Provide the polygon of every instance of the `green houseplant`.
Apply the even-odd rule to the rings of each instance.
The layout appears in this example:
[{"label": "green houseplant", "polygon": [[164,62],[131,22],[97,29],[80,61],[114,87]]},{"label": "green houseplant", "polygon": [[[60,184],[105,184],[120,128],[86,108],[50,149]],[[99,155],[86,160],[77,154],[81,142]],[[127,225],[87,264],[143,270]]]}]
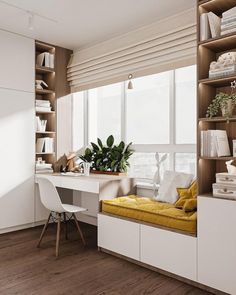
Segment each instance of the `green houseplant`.
[{"label": "green houseplant", "polygon": [[129,165],[129,159],[133,152],[131,148],[132,142],[127,145],[122,141],[116,145],[114,143],[114,138],[111,134],[107,139],[105,144],[98,138],[96,143],[91,142],[91,148],[86,148],[84,154],[78,156],[82,161],[91,163],[91,170],[94,171],[106,172],[123,173],[127,172]]},{"label": "green houseplant", "polygon": [[231,84],[231,93],[229,94],[222,92],[218,93],[212,101],[212,102],[208,107],[206,117],[212,118],[212,117],[216,116],[219,112],[221,109],[222,115],[222,116],[228,120],[232,115],[234,107],[236,104],[236,94],[233,93],[234,90],[236,86],[236,81],[233,81]]}]

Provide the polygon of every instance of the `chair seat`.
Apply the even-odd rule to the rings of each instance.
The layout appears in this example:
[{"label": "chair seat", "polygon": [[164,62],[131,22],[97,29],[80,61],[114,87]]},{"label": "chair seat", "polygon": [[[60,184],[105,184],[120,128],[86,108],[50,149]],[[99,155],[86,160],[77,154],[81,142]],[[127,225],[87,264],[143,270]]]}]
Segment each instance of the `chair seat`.
[{"label": "chair seat", "polygon": [[73,205],[66,204],[62,204],[63,208],[64,208],[65,212],[69,213],[73,213],[87,211],[87,209],[77,206]]}]

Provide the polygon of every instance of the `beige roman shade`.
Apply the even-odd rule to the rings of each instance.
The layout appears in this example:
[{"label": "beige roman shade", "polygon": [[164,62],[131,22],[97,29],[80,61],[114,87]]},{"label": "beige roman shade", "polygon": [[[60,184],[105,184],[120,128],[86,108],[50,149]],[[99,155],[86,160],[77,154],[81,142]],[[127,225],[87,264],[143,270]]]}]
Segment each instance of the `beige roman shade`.
[{"label": "beige roman shade", "polygon": [[141,76],[168,70],[179,67],[195,63],[196,51],[196,25],[192,23],[181,26],[175,28],[159,34],[155,34],[151,38],[142,40],[116,49],[108,46],[108,51],[103,53],[101,49],[96,48],[98,53],[97,55],[88,54],[78,51],[72,57],[68,66],[68,72],[67,76],[71,87],[72,92],[78,91],[117,82],[127,80],[129,73],[133,74],[133,78]]}]

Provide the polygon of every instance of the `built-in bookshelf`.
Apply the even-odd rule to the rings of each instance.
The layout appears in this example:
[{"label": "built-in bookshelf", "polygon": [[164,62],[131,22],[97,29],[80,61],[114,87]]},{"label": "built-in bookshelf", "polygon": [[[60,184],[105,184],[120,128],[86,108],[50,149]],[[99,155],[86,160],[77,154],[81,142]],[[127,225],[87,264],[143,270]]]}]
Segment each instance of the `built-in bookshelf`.
[{"label": "built-in bookshelf", "polygon": [[[36,120],[35,124],[36,126],[35,135],[36,147],[35,156],[36,161],[39,157],[48,164],[54,164],[57,158],[56,143],[57,135],[57,126],[56,128],[57,116],[56,103],[59,98],[70,93],[70,89],[66,77],[67,67],[72,51],[68,49],[63,48],[39,41],[35,41],[35,80],[41,80],[47,84],[47,86],[41,83],[41,89],[35,86],[35,110]],[[39,150],[37,148],[37,140],[41,139],[50,141],[50,148]],[[46,123],[46,128],[42,126]],[[40,54],[43,58],[39,58]],[[51,148],[52,144],[53,140],[53,148]]]},{"label": "built-in bookshelf", "polygon": [[[234,80],[236,80],[236,75],[219,78],[209,78],[209,67],[211,62],[216,60],[223,53],[231,51],[236,51],[236,33],[232,33],[214,38],[209,38],[208,40],[200,41],[200,17],[202,13],[212,12],[221,18],[223,12],[236,6],[236,0],[203,0],[198,2],[198,20],[197,24],[198,30],[198,92],[198,141],[198,169],[199,189],[199,193],[209,195],[212,191],[212,184],[215,183],[215,174],[221,172],[226,172],[225,161],[232,160],[236,160],[233,156],[232,145],[232,140],[236,138],[236,110],[234,110],[234,116],[227,121],[220,113],[217,117],[207,118],[206,117],[207,108],[214,98],[216,94],[220,92],[231,93],[230,83]],[[225,157],[201,157],[201,131],[210,129],[221,130],[226,130],[230,146],[231,156]]]}]

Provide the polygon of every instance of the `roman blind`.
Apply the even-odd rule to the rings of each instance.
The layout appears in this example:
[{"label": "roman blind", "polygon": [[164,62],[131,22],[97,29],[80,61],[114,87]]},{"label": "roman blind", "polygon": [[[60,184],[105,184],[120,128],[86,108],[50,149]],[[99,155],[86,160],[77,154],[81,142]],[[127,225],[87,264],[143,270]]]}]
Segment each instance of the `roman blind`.
[{"label": "roman blind", "polygon": [[72,92],[83,90],[108,84],[127,80],[129,74],[132,74],[134,78],[141,76],[168,70],[186,65],[195,63],[196,51],[196,24],[188,24],[184,26],[178,27],[161,34],[157,34],[153,37],[142,41],[101,54],[83,59],[80,56],[80,51],[73,55],[68,66],[67,76],[71,87]]}]

